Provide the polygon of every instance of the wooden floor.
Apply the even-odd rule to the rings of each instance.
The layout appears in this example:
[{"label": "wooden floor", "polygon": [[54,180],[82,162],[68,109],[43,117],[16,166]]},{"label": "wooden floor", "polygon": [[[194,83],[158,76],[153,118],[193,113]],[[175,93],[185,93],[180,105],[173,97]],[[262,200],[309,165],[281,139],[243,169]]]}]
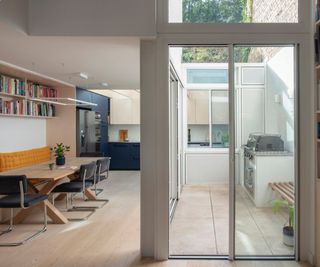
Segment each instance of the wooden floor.
[{"label": "wooden floor", "polygon": [[[74,222],[63,225],[48,225],[48,231],[36,239],[20,247],[8,248],[0,248],[0,267],[24,267],[29,266],[35,267],[39,266],[80,267],[85,266],[106,267],[171,266],[183,267],[228,266],[258,266],[275,267],[308,266],[292,262],[286,262],[282,261],[278,262],[248,262],[242,261],[236,262],[222,261],[182,260],[172,260],[160,262],[155,262],[150,259],[141,259],[139,250],[140,242],[140,231],[139,220],[140,216],[139,195],[139,172],[112,172],[109,181],[104,184],[105,191],[98,197],[106,197],[110,199],[109,203],[101,209],[96,212],[88,221],[82,222]],[[10,234],[10,238],[20,238],[31,231],[39,228],[40,224],[26,224],[17,226],[14,233]],[[33,218],[30,218],[29,222],[39,222],[41,218],[35,214]],[[4,236],[0,236],[0,242],[4,241]],[[1,229],[5,229],[4,224]]]}]

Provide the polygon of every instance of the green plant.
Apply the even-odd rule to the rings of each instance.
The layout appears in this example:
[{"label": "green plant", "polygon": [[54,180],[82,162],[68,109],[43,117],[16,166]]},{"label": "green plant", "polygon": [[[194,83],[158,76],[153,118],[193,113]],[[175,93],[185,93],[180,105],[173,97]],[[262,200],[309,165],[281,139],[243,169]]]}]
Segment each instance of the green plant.
[{"label": "green plant", "polygon": [[230,134],[226,133],[222,135],[221,140],[224,144],[227,143],[229,143],[229,135]]},{"label": "green plant", "polygon": [[285,200],[280,200],[278,199],[273,201],[273,211],[275,214],[279,212],[282,207],[286,208],[288,211],[289,220],[288,221],[290,227],[294,228],[295,222],[295,214],[294,205],[290,204],[289,202]]},{"label": "green plant", "polygon": [[64,153],[70,151],[70,146],[66,146],[62,143],[57,143],[56,146],[50,148],[51,151],[54,152],[54,156],[57,157],[62,157],[66,154]]}]

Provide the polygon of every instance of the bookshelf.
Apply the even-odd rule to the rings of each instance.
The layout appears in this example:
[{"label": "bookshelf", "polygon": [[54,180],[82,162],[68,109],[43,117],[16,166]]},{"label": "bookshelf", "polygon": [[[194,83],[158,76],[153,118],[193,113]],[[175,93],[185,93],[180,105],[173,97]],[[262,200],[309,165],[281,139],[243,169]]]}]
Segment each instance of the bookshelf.
[{"label": "bookshelf", "polygon": [[[38,104],[49,104],[54,106],[55,112],[54,116],[37,116],[30,114],[8,114],[0,113],[0,125],[7,125],[7,132],[13,131],[21,125],[26,132],[35,131],[45,132],[45,136],[46,144],[50,146],[58,142],[62,142],[71,146],[71,150],[68,155],[71,156],[76,156],[76,106],[65,102],[62,99],[76,98],[76,90],[74,85],[21,67],[4,61],[0,61],[0,75],[3,75],[23,81],[27,87],[28,82],[40,86],[56,90],[55,95],[43,95],[27,94],[27,88],[23,88],[17,92],[5,92],[2,89],[0,93],[0,98],[15,101],[31,101]],[[30,124],[30,129],[26,126]]]},{"label": "bookshelf", "polygon": [[43,119],[55,117],[55,105],[60,104],[53,101],[48,101],[41,98],[49,98],[53,99],[58,97],[58,90],[49,86],[41,85],[37,82],[31,81],[26,78],[21,78],[15,77],[1,73],[0,76],[0,116],[9,115],[16,117],[25,117],[29,116],[33,118],[43,118]]}]

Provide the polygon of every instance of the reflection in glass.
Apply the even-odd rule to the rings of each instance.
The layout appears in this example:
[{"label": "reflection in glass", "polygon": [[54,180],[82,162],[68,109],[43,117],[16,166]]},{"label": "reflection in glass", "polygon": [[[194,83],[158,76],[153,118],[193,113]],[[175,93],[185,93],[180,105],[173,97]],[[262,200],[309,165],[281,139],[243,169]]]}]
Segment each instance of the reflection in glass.
[{"label": "reflection in glass", "polygon": [[235,249],[236,255],[249,256],[287,256],[294,255],[294,237],[295,231],[293,220],[295,207],[294,202],[294,111],[294,49],[291,45],[287,47],[235,47],[235,69],[237,80],[235,84],[235,100],[236,106],[235,110],[236,134],[236,194]]}]

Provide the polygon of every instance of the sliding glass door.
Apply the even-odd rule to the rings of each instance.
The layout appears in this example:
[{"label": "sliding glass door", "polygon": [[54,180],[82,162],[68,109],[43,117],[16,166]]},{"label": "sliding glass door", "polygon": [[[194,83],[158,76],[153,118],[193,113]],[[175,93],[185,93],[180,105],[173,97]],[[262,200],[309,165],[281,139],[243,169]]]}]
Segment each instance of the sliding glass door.
[{"label": "sliding glass door", "polygon": [[295,252],[295,237],[296,233],[295,212],[295,156],[296,152],[295,119],[295,51],[293,46],[234,46],[234,98],[236,106],[234,117],[236,127],[235,132],[235,240],[235,256],[266,256],[270,257],[281,256],[293,256]]},{"label": "sliding glass door", "polygon": [[[170,60],[182,89],[176,106],[182,113],[181,136],[169,144],[173,147],[181,143],[181,150],[176,151],[172,149],[172,160],[181,159],[181,194],[176,206],[176,212],[171,216],[169,249],[171,256],[195,256],[237,258],[276,257],[293,258],[296,253],[295,249],[297,232],[296,195],[297,188],[296,177],[296,157],[297,151],[296,120],[296,47],[291,45],[277,46],[244,46],[240,45],[218,46],[173,46],[169,48]],[[170,194],[173,188],[171,173],[170,184]]]}]

